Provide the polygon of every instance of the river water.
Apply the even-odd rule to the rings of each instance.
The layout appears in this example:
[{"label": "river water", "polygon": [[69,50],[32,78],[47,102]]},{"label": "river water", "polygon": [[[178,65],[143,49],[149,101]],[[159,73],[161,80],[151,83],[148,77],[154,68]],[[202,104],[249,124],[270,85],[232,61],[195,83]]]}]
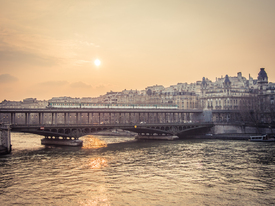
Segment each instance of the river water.
[{"label": "river water", "polygon": [[12,140],[13,150],[11,154],[0,157],[0,205],[125,205],[243,205],[275,205],[275,143],[258,143],[246,141],[222,140],[188,140],[166,141],[133,141],[133,137],[116,137],[88,136],[82,137],[84,144],[83,148],[63,147],[47,147],[40,145],[41,137],[36,135],[12,133]]}]

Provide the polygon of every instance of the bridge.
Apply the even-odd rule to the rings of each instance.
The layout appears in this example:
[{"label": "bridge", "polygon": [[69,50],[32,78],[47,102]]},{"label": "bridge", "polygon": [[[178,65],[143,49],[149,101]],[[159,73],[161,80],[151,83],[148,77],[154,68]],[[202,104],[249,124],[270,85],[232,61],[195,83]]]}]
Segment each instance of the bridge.
[{"label": "bridge", "polygon": [[156,135],[161,136],[170,135],[182,137],[186,134],[206,131],[214,125],[211,123],[207,123],[209,119],[203,110],[190,110],[168,109],[83,109],[30,109],[26,109],[0,108],[0,122],[2,123],[9,124],[9,130],[13,132],[22,132],[36,134],[44,136],[47,139],[60,139],[65,141],[70,140],[77,140],[82,136],[100,131],[116,129],[120,129],[134,132],[141,136],[151,136]]},{"label": "bridge", "polygon": [[151,123],[164,123],[181,122],[185,122],[194,120],[201,121],[200,117],[204,110],[196,110],[162,109],[83,109],[38,109],[12,109],[0,108],[0,118],[1,122],[9,123],[14,124],[24,124],[26,125],[35,124],[98,124],[107,123],[111,124],[113,123],[124,124],[144,122]]},{"label": "bridge", "polygon": [[104,131],[116,129],[120,129],[136,133],[141,136],[144,135],[152,136],[155,135],[162,136],[169,135],[178,136],[182,136],[187,133],[191,133],[204,131],[214,125],[211,123],[172,123],[166,124],[162,123],[153,123],[149,124],[109,124],[91,125],[87,124],[69,125],[65,124],[51,125],[11,125],[10,127],[12,132],[19,132],[30,133],[45,136],[46,138],[53,137],[58,138],[56,137],[61,137],[64,139],[77,139],[82,136],[100,131]]}]

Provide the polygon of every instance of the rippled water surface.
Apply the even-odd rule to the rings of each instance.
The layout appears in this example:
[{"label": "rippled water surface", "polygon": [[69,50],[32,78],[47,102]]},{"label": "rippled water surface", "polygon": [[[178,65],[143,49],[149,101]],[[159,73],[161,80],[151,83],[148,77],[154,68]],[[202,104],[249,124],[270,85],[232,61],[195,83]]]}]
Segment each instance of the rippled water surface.
[{"label": "rippled water surface", "polygon": [[275,143],[255,143],[246,141],[214,140],[189,140],[167,141],[143,141],[139,142],[133,141],[133,137],[112,137],[90,136],[83,137],[84,143],[83,148],[61,147],[46,147],[40,145],[41,136],[22,134],[12,134],[13,153],[0,157],[0,205],[107,205],[275,205]]}]

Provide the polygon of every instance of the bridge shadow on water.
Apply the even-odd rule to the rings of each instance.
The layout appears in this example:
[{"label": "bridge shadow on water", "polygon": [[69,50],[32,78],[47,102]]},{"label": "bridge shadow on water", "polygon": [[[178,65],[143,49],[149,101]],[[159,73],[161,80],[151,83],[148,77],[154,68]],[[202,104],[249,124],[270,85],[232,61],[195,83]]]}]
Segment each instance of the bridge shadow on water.
[{"label": "bridge shadow on water", "polygon": [[[124,151],[131,151],[149,148],[154,148],[165,145],[170,146],[177,144],[188,144],[192,143],[201,142],[205,140],[188,138],[183,139],[179,139],[171,141],[167,140],[136,140],[134,136],[117,137],[113,136],[107,136],[87,135],[80,138],[83,142],[83,147],[57,146],[44,146],[39,144],[43,136],[36,135],[20,134],[16,133],[19,134],[12,140],[12,144],[14,144],[14,149],[10,154],[0,157],[3,161],[7,157],[17,157],[21,159],[27,158],[28,159],[31,155],[34,160],[36,156],[46,156],[43,158],[56,158],[61,156],[65,157],[69,157],[73,158],[74,155],[80,156],[90,154],[100,155],[107,152]],[[27,146],[29,145],[35,145],[33,146]]]},{"label": "bridge shadow on water", "polygon": [[[154,148],[164,146],[170,146],[180,144],[187,144],[200,143],[206,140],[200,139],[194,139],[190,138],[173,140],[174,141],[164,140],[138,140],[134,139],[134,136],[130,141],[129,137],[126,137],[127,140],[120,142],[115,142],[107,143],[106,138],[104,137],[90,137],[89,139],[84,140],[83,146],[81,147],[58,146],[44,146],[46,147],[40,150],[48,152],[61,154],[62,152],[64,155],[69,154],[75,153],[82,154],[86,154],[91,153],[100,154],[108,152],[123,151],[131,151],[143,149]],[[123,137],[119,139],[121,140]]]},{"label": "bridge shadow on water", "polygon": [[[162,146],[171,146],[181,144],[187,144],[200,143],[206,140],[204,139],[194,139],[194,138],[190,136],[183,139],[177,139],[172,141],[168,140],[137,140],[133,138],[130,140],[128,137],[127,140],[128,141],[107,143],[105,147],[97,148],[91,148],[88,150],[92,150],[96,149],[104,153],[104,152],[113,151],[118,150],[116,151],[121,151],[132,150],[130,151],[150,148],[154,148]],[[106,141],[106,138],[102,137],[97,137],[100,139],[105,139]]]}]

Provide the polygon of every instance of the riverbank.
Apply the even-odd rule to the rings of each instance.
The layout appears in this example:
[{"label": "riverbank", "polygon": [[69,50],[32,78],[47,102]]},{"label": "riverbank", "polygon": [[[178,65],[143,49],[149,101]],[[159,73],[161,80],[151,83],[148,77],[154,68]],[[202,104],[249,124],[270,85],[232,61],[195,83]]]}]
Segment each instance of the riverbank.
[{"label": "riverbank", "polygon": [[248,140],[250,136],[254,136],[258,134],[250,134],[234,133],[230,134],[228,133],[224,133],[222,134],[209,134],[205,135],[197,136],[194,138],[201,139],[212,139],[229,140]]},{"label": "riverbank", "polygon": [[[221,133],[219,134],[209,134],[201,135],[189,136],[185,137],[185,136],[180,137],[180,139],[190,138],[201,139],[211,139],[230,140],[248,140],[250,136],[260,135],[261,134],[249,133]],[[93,135],[108,136],[116,136],[120,137],[122,136],[126,136],[130,137],[130,136],[134,137],[138,134],[132,132],[120,130],[116,130],[112,131],[102,131],[95,133],[93,133]],[[146,138],[145,136],[145,139],[149,139],[151,138]]]},{"label": "riverbank", "polygon": [[[211,134],[201,135],[189,136],[185,137],[185,136],[179,138],[182,139],[188,138],[203,139],[211,139],[230,140],[248,140],[250,136],[254,136],[258,134],[250,133],[243,134],[241,133],[223,133],[221,134]],[[120,137],[122,136],[126,136],[130,137],[130,136],[134,137],[138,134],[132,132],[126,131],[100,131],[102,132],[93,133],[93,135],[108,136],[116,136]],[[150,139],[145,136],[144,139]]]}]

